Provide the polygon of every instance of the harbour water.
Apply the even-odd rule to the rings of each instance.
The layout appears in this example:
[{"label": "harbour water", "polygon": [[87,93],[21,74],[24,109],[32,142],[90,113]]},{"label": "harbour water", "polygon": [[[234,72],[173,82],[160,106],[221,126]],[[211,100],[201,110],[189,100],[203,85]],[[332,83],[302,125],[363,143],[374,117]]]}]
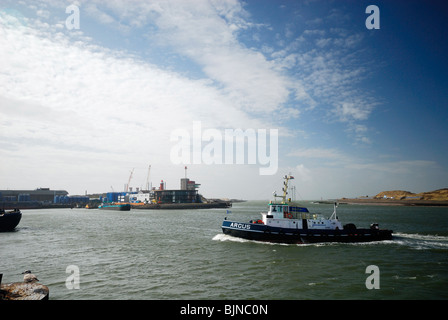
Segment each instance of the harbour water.
[{"label": "harbour water", "polygon": [[[251,201],[234,204],[229,214],[226,209],[171,210],[133,210],[127,212],[80,209],[51,209],[23,210],[23,217],[15,232],[0,233],[0,268],[4,283],[21,281],[23,271],[29,269],[50,289],[50,300],[109,300],[113,299],[154,300],[255,300],[380,299],[388,300],[403,299],[448,299],[448,207],[408,207],[341,205],[338,209],[338,215],[343,224],[351,222],[360,227],[367,227],[373,222],[378,222],[380,227],[394,230],[394,239],[389,241],[355,244],[338,243],[294,245],[263,243],[238,239],[223,235],[220,226],[226,214],[233,220],[246,221],[260,218],[259,212],[267,209],[266,201]],[[365,271],[371,265],[378,267],[378,289],[368,289],[365,282],[371,274]],[[333,206],[303,202],[311,211],[330,216],[333,210]],[[79,289],[73,288],[72,275],[71,270],[79,270]]]}]

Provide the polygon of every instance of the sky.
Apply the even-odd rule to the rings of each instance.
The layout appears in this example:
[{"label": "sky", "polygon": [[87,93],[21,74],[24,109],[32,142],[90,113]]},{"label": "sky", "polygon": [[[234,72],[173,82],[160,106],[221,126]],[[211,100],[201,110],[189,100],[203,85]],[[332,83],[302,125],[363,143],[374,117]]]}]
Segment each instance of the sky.
[{"label": "sky", "polygon": [[[41,187],[67,190],[71,195],[123,191],[127,183],[134,188],[144,188],[148,180],[154,187],[164,180],[168,189],[178,189],[184,175],[200,184],[199,193],[209,198],[271,199],[274,191],[281,192],[283,175],[292,174],[296,200],[327,199],[373,195],[386,190],[405,190],[417,193],[448,187],[448,42],[448,4],[444,1],[354,1],[194,0],[108,1],[0,0],[0,189],[33,189]],[[239,130],[248,134],[242,155],[237,140],[224,134]],[[376,5],[376,10],[366,10],[369,5]]]}]

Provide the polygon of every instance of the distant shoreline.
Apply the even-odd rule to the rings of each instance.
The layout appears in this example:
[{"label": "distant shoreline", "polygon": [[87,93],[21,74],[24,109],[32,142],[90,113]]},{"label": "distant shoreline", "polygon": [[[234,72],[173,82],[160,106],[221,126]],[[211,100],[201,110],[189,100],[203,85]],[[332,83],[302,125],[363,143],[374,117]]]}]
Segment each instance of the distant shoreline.
[{"label": "distant shoreline", "polygon": [[373,205],[394,206],[448,206],[448,201],[426,200],[405,200],[383,199],[357,199],[341,198],[336,201],[340,204],[348,204],[369,205]]}]

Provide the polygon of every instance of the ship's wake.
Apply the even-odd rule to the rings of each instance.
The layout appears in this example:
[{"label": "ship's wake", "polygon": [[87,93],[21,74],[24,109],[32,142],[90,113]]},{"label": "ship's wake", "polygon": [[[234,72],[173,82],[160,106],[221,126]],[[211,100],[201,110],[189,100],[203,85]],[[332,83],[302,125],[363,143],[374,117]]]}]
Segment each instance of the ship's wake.
[{"label": "ship's wake", "polygon": [[413,249],[420,250],[435,249],[448,250],[448,236],[430,235],[417,234],[399,233],[395,233],[392,242],[396,244],[407,246]]},{"label": "ship's wake", "polygon": [[212,240],[217,241],[227,241],[243,243],[255,243],[275,245],[296,246],[313,246],[317,247],[324,246],[347,245],[351,246],[390,245],[394,245],[405,246],[417,250],[432,250],[430,249],[448,250],[448,236],[430,235],[399,233],[394,233],[392,240],[365,242],[344,243],[336,242],[294,244],[286,244],[270,242],[250,240],[223,234],[218,234],[214,236]]},{"label": "ship's wake", "polygon": [[279,245],[289,245],[291,244],[286,244],[278,243],[263,241],[250,240],[242,238],[236,237],[229,235],[224,234],[222,233],[223,234],[218,234],[214,236],[212,240],[217,241],[227,241],[245,243],[258,243],[262,244]]}]

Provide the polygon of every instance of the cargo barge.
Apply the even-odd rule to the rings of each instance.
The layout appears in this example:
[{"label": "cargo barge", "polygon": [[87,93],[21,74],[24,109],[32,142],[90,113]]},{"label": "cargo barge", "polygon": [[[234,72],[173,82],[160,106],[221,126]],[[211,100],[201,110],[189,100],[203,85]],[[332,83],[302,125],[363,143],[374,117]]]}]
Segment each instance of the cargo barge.
[{"label": "cargo barge", "polygon": [[130,211],[131,207],[132,206],[128,203],[104,203],[100,205],[99,204],[98,209],[103,210],[107,210],[124,211]]}]

